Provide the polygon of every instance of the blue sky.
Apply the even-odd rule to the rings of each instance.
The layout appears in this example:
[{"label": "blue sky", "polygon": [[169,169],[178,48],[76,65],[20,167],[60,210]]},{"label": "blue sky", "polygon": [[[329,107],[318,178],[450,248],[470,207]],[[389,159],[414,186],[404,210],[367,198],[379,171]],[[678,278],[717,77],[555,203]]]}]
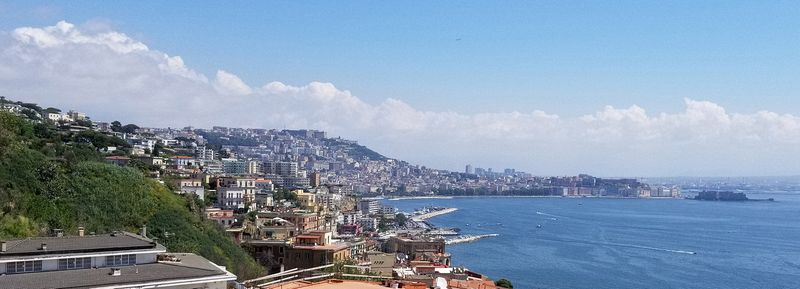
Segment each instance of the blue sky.
[{"label": "blue sky", "polygon": [[275,128],[316,128],[357,140],[389,156],[439,168],[461,170],[466,162],[478,167],[511,167],[539,174],[572,174],[584,172],[602,176],[800,175],[800,1],[434,1],[400,2],[348,1],[227,1],[223,2],[157,1],[0,1],[0,86],[5,94],[24,100],[88,112],[95,120],[117,120],[151,126],[218,125]]},{"label": "blue sky", "polygon": [[63,19],[75,24],[101,22],[147,43],[151,48],[181,56],[187,64],[208,75],[219,69],[236,72],[246,82],[261,83],[275,80],[297,85],[315,81],[330,81],[372,103],[392,97],[426,109],[469,113],[483,111],[540,110],[567,115],[590,113],[605,105],[625,106],[636,104],[646,108],[670,112],[682,109],[681,99],[688,97],[713,101],[735,111],[747,112],[762,109],[788,113],[799,110],[800,72],[800,1],[523,1],[519,2],[431,1],[384,3],[369,1],[260,1],[242,2],[128,1],[88,1],[52,2],[23,1],[0,4],[0,24],[5,31],[21,26],[46,26]]}]

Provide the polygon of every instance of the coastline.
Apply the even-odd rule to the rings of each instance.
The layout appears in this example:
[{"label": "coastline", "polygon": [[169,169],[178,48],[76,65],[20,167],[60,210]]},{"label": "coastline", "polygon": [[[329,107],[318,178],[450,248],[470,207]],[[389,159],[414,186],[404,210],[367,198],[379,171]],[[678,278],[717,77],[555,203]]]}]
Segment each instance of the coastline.
[{"label": "coastline", "polygon": [[681,200],[686,199],[681,197],[627,197],[605,196],[564,196],[550,195],[546,196],[526,195],[472,195],[470,196],[449,196],[448,195],[449,199],[458,198],[554,198],[577,199],[634,199],[651,200],[649,199],[658,200]]}]

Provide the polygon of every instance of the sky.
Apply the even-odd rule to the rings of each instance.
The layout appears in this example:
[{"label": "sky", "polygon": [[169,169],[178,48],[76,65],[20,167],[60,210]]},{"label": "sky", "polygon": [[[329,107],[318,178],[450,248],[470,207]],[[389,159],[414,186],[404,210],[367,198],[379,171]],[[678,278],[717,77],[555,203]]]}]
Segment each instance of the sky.
[{"label": "sky", "polygon": [[394,3],[314,1],[139,2],[111,1],[0,2],[0,96],[86,112],[96,120],[115,120],[147,126],[208,127],[215,125],[269,128],[308,128],[328,130],[331,135],[354,139],[387,156],[427,166],[460,171],[466,164],[493,169],[513,168],[540,175],[657,176],[751,176],[800,175],[800,1],[407,1]]}]

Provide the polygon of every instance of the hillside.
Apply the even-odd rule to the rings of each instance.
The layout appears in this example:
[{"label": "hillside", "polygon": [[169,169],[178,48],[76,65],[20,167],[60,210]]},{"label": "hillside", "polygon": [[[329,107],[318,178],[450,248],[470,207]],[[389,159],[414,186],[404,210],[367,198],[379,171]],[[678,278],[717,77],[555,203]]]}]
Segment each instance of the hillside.
[{"label": "hillside", "polygon": [[60,130],[48,124],[35,124],[12,114],[0,112],[0,205],[0,238],[17,238],[48,234],[53,229],[62,229],[69,234],[75,234],[79,226],[85,227],[88,232],[103,233],[118,230],[137,232],[142,225],[148,225],[148,236],[156,238],[171,251],[197,253],[218,264],[225,266],[242,279],[253,277],[263,272],[263,268],[259,266],[215,224],[204,219],[197,200],[185,198],[172,193],[164,186],[154,180],[147,178],[136,168],[114,166],[100,162],[103,158],[96,150],[106,142],[115,142],[119,140],[109,136],[87,132],[71,132]]},{"label": "hillside", "polygon": [[355,159],[364,159],[364,158],[375,161],[386,161],[388,158],[377,152],[364,146],[351,141],[348,141],[337,138],[329,138],[324,140],[326,145],[332,147],[339,147],[346,151],[349,156]]}]

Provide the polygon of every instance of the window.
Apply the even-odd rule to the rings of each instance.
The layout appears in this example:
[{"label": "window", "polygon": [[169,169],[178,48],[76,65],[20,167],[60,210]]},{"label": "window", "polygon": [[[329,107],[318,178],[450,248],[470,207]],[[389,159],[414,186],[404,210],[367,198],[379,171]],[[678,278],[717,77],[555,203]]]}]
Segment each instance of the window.
[{"label": "window", "polygon": [[108,266],[130,265],[136,264],[136,256],[135,254],[131,254],[129,255],[122,255],[110,256],[106,256],[106,260],[105,265]]},{"label": "window", "polygon": [[92,262],[90,257],[83,258],[74,258],[58,259],[58,270],[81,269],[86,269],[91,268],[91,264]]},{"label": "window", "polygon": [[17,273],[38,272],[42,271],[42,261],[21,261],[19,262],[11,262],[6,264],[6,273],[10,274]]}]

